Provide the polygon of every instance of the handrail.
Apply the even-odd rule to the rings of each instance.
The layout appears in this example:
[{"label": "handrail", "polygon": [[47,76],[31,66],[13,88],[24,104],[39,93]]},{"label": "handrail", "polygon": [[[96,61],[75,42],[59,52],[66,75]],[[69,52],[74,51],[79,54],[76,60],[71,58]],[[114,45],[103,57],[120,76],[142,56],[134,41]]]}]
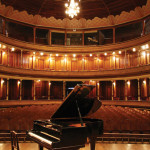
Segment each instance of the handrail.
[{"label": "handrail", "polygon": [[[138,142],[145,143],[143,142],[150,143],[150,134],[134,134],[130,133],[132,134],[126,133],[104,133],[101,137],[97,137],[97,141],[102,142],[110,142],[112,141],[116,142],[121,141],[123,144],[123,142],[134,143],[132,142],[136,143]],[[0,141],[7,142],[5,141],[10,141],[10,132],[9,134],[7,130],[7,132],[5,131],[4,131],[0,133]],[[19,132],[17,133],[19,142],[25,142],[30,141],[26,136],[26,132]]]}]

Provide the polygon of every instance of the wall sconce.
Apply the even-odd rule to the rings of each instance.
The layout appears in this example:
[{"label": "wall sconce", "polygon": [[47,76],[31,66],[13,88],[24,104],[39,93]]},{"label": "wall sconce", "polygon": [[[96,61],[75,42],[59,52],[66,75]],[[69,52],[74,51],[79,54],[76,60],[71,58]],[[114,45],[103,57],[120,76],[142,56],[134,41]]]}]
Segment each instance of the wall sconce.
[{"label": "wall sconce", "polygon": [[119,55],[120,54],[123,52],[119,51]]},{"label": "wall sconce", "polygon": [[114,55],[113,59],[115,62],[116,57]]},{"label": "wall sconce", "polygon": [[6,47],[6,45],[3,45],[2,48],[5,49]]},{"label": "wall sconce", "polygon": [[142,54],[145,58],[146,55],[146,52],[144,51],[143,50]]},{"label": "wall sconce", "polygon": [[45,54],[42,52],[39,54],[42,56]]},{"label": "wall sconce", "polygon": [[76,57],[76,54],[73,54],[73,57]]},{"label": "wall sconce", "polygon": [[116,84],[114,80],[113,84],[115,87]]},{"label": "wall sconce", "polygon": [[5,52],[1,53],[4,55],[5,55]]},{"label": "wall sconce", "polygon": [[64,58],[64,62],[68,61],[66,60],[68,59]]},{"label": "wall sconce", "polygon": [[130,85],[130,81],[127,81],[127,84]]},{"label": "wall sconce", "polygon": [[107,53],[104,53],[105,56],[107,56]]},{"label": "wall sconce", "polygon": [[12,52],[16,50],[15,49],[13,46],[11,49]]},{"label": "wall sconce", "polygon": [[33,60],[35,61],[35,56],[33,56]]},{"label": "wall sconce", "polygon": [[92,54],[90,54],[90,57],[92,57]]},{"label": "wall sconce", "polygon": [[18,85],[20,85],[20,81],[18,81]]},{"label": "wall sconce", "polygon": [[4,80],[2,80],[1,83],[2,85],[4,82]]},{"label": "wall sconce", "polygon": [[146,81],[144,79],[143,84],[146,84]]},{"label": "wall sconce", "polygon": [[136,48],[131,49],[133,50],[134,53],[136,50]]},{"label": "wall sconce", "polygon": [[56,54],[57,57],[60,55]]}]

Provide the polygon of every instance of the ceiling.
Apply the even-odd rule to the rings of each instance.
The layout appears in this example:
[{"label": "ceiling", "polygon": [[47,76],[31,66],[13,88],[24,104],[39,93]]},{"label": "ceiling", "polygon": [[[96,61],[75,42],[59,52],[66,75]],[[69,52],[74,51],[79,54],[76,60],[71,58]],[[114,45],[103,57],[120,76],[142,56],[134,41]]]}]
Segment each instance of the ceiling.
[{"label": "ceiling", "polygon": [[[80,14],[75,18],[79,19],[81,18],[90,19],[94,19],[92,18],[97,17],[101,18],[106,17],[109,15],[119,15],[122,11],[126,11],[128,12],[135,9],[137,6],[141,6],[146,5],[147,1],[148,0],[80,0],[80,8],[81,6]],[[64,4],[69,0],[1,0],[1,3],[6,5],[7,6],[11,6],[15,9],[20,11],[24,11],[24,10],[28,12],[28,14],[36,15],[37,14],[41,15],[42,17],[46,17],[48,18],[52,16],[56,18],[57,19],[62,19],[68,17],[65,13],[65,8]]]}]

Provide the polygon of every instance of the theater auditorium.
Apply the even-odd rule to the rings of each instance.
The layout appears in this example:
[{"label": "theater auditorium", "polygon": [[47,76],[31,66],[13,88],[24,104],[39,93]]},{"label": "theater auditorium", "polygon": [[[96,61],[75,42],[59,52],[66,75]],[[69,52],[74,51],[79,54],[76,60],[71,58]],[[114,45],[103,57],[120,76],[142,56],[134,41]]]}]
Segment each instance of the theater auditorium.
[{"label": "theater auditorium", "polygon": [[[37,143],[27,136],[27,131],[32,131],[35,120],[51,119],[54,113],[67,101],[73,101],[74,97],[67,99],[68,94],[77,86],[81,85],[94,88],[88,95],[89,99],[95,99],[101,103],[100,108],[92,114],[85,116],[86,118],[102,120],[103,124],[102,134],[96,137],[96,145],[95,150],[131,150],[135,149],[140,150],[146,150],[150,149],[150,0],[74,0],[0,0],[0,149],[3,150],[31,150],[44,150]],[[87,138],[85,145],[81,150],[90,150],[90,139]],[[82,127],[82,112],[88,110],[81,107],[83,109],[78,111]],[[78,99],[81,104],[86,103],[85,99]],[[80,148],[68,148],[67,146],[66,150],[76,150]],[[70,107],[78,107],[74,102]],[[69,120],[71,115],[68,111]],[[65,112],[69,110],[66,106]]]}]

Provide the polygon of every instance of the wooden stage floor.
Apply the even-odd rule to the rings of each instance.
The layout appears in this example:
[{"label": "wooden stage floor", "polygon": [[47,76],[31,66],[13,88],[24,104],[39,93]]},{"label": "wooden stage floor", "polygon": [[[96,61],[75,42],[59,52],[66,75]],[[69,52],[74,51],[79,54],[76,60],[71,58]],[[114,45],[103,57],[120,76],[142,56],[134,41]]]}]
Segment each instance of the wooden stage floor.
[{"label": "wooden stage floor", "polygon": [[[96,143],[96,150],[150,150],[150,144],[124,144],[116,143],[118,144],[114,143],[116,144],[112,143]],[[20,150],[38,150],[38,145],[35,143],[20,143],[19,146],[20,146]],[[0,143],[0,150],[11,150],[11,146],[10,143]],[[80,150],[90,150],[88,143],[85,148],[81,148]],[[43,149],[46,150],[48,149]]]}]

